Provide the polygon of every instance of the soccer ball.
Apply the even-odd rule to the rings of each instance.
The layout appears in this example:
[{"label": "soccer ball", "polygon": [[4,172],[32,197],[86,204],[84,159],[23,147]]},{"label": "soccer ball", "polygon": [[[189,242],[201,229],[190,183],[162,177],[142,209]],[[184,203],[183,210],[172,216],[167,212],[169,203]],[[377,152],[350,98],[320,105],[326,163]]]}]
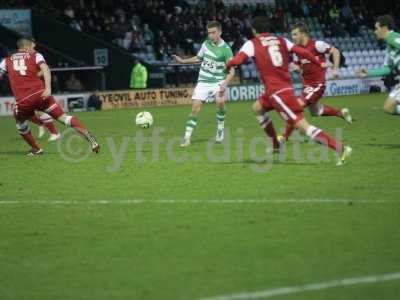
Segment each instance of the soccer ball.
[{"label": "soccer ball", "polygon": [[150,112],[145,111],[141,111],[143,112],[140,112],[136,115],[135,122],[137,126],[145,129],[151,127],[153,123],[153,117]]}]

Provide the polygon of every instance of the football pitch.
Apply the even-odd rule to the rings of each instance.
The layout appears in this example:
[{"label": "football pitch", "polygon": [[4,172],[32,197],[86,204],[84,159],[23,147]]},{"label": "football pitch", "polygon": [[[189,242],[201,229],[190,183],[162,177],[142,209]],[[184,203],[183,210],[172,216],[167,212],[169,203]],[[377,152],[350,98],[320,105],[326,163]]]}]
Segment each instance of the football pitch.
[{"label": "football pitch", "polygon": [[[178,148],[189,108],[185,106],[146,109],[154,115],[155,123],[151,129],[143,130],[134,126],[134,116],[142,109],[133,109],[76,114],[98,138],[102,146],[101,153],[95,156],[87,152],[86,142],[59,127],[65,138],[59,144],[40,141],[46,155],[30,158],[24,156],[28,148],[18,135],[12,118],[0,117],[0,299],[37,300],[71,299],[206,300],[244,300],[249,299],[306,300],[396,300],[400,294],[400,216],[399,184],[400,170],[400,118],[384,114],[382,110],[385,93],[323,99],[323,103],[350,109],[356,121],[352,126],[337,118],[316,118],[306,114],[310,122],[332,134],[343,136],[343,141],[353,148],[353,155],[346,165],[336,168],[333,152],[326,153],[321,146],[297,138],[287,144],[285,156],[265,157],[264,136],[250,110],[252,102],[228,103],[226,127],[228,134],[227,143],[216,145],[209,140],[215,137],[216,122],[215,105],[205,105],[199,117],[199,123],[193,135],[193,144],[187,149]],[[272,113],[276,128],[280,130],[284,124],[276,114]]]}]

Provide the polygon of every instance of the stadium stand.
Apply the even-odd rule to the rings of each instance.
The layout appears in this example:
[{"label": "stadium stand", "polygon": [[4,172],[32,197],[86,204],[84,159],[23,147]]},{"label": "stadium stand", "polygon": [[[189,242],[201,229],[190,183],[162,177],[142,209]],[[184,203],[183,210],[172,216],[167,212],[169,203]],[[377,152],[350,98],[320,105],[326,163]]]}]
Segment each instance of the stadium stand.
[{"label": "stadium stand", "polygon": [[[171,54],[192,55],[200,48],[202,40],[206,34],[205,27],[208,20],[217,19],[223,23],[224,39],[233,46],[234,52],[250,36],[249,21],[253,16],[266,15],[270,17],[274,26],[273,31],[289,38],[289,31],[292,24],[299,21],[307,23],[314,38],[323,39],[340,49],[346,59],[346,65],[341,69],[342,77],[353,77],[356,70],[362,67],[378,67],[384,63],[384,51],[377,43],[372,30],[373,16],[362,1],[349,1],[331,0],[327,1],[281,0],[255,0],[251,1],[243,0],[191,1],[175,0],[168,1],[160,0],[141,1],[111,0],[94,1],[78,0],[59,1],[43,0],[36,1],[22,0],[6,1],[2,0],[1,5],[11,5],[30,6],[44,13],[52,15],[68,24],[77,31],[82,31],[101,39],[115,44],[129,51],[138,58],[151,64],[169,63]],[[252,63],[241,67],[242,80],[255,80],[257,75],[254,65]],[[195,72],[195,67],[185,66],[179,70],[184,73]],[[167,67],[163,70],[170,74],[177,71],[172,67]]]}]

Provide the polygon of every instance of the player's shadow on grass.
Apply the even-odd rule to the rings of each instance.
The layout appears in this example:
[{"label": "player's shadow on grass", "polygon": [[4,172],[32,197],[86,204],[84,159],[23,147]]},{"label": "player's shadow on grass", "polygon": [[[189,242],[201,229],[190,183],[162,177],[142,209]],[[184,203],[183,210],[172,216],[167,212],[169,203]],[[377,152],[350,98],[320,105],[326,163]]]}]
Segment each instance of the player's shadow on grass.
[{"label": "player's shadow on grass", "polygon": [[323,162],[316,162],[300,161],[290,160],[280,161],[279,158],[273,158],[275,159],[271,162],[266,160],[264,161],[258,161],[251,159],[247,159],[240,161],[219,162],[216,163],[221,164],[233,165],[238,164],[243,164],[260,165],[260,166],[268,164],[277,165],[283,165],[304,166],[314,166],[318,165]]},{"label": "player's shadow on grass", "polygon": [[[203,138],[199,139],[196,139],[192,141],[191,140],[191,144],[196,144],[200,143],[209,142],[210,140],[210,138]],[[216,141],[211,139],[212,143],[216,143],[214,142]]]},{"label": "player's shadow on grass", "polygon": [[[28,152],[29,151],[19,150],[15,150],[11,151],[0,151],[0,155],[17,155],[26,156]],[[49,155],[56,155],[59,153],[57,152],[49,152],[45,151],[43,155],[38,155],[38,157]]]},{"label": "player's shadow on grass", "polygon": [[365,143],[361,144],[370,147],[378,148],[391,149],[400,149],[400,144],[381,143]]}]

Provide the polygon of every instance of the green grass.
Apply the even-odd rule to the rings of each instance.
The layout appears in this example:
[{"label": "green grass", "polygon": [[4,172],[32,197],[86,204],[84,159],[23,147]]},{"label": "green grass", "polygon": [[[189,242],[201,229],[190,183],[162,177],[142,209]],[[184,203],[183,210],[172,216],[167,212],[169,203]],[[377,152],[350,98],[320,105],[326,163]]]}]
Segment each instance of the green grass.
[{"label": "green grass", "polygon": [[[400,118],[383,114],[381,108],[385,95],[378,94],[324,99],[324,103],[349,107],[358,121],[351,126],[336,118],[307,118],[314,124],[332,133],[341,127],[345,143],[353,146],[354,154],[348,164],[340,168],[336,167],[333,154],[329,153],[329,161],[299,161],[292,155],[294,144],[288,144],[288,159],[270,164],[256,160],[265,152],[262,145],[257,146],[257,158],[249,150],[250,139],[264,137],[250,111],[251,102],[228,104],[227,126],[231,134],[229,152],[231,159],[211,161],[207,157],[207,143],[215,134],[215,106],[206,104],[200,116],[191,148],[182,150],[174,143],[173,154],[188,156],[185,162],[170,161],[167,156],[165,142],[182,135],[189,107],[148,108],[155,118],[155,128],[164,127],[164,141],[154,157],[154,148],[148,143],[138,152],[132,138],[139,134],[150,137],[153,131],[136,129],[132,122],[139,109],[76,114],[99,137],[102,147],[101,155],[91,155],[80,163],[73,163],[62,158],[56,145],[42,142],[46,155],[29,159],[23,155],[28,148],[17,134],[12,118],[0,118],[0,204],[0,260],[0,299],[85,299],[196,300],[204,297],[298,285],[341,278],[400,272],[400,216],[399,187]],[[272,298],[282,300],[317,299],[348,300],[397,299],[400,292],[400,280],[279,296]],[[300,146],[302,155],[323,153],[320,146],[303,142]],[[126,155],[117,169],[109,146],[111,137],[113,146]],[[331,200],[327,202],[267,202],[268,200]],[[73,139],[72,150],[85,150],[85,142]],[[213,148],[214,155],[222,155],[224,151],[222,144]],[[239,157],[236,144],[243,140],[243,158]],[[284,123],[273,113],[276,127],[281,129]],[[125,200],[142,200],[136,204],[122,202]],[[160,200],[179,200],[174,203],[164,203]],[[137,155],[142,155],[146,161],[138,161]],[[108,200],[107,204],[99,204],[97,200]],[[125,139],[126,152],[120,149]],[[62,143],[64,151],[69,145]],[[217,200],[230,200],[224,203]]]}]

